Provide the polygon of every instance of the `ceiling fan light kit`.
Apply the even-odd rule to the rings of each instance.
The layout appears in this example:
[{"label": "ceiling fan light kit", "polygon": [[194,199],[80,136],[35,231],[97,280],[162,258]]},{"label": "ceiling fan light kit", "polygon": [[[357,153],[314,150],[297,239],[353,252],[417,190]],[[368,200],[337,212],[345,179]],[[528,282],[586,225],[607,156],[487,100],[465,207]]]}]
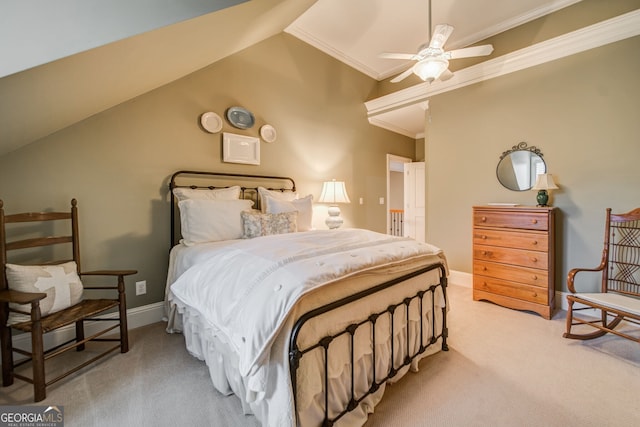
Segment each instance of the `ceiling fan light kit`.
[{"label": "ceiling fan light kit", "polygon": [[[430,42],[419,47],[417,54],[395,53],[383,53],[378,56],[384,58],[393,59],[414,60],[418,62],[389,81],[393,83],[400,82],[413,73],[419,77],[424,81],[431,82],[439,78],[446,80],[452,77],[453,73],[448,70],[449,63],[448,59],[455,59],[479,56],[486,56],[492,53],[493,49],[493,45],[487,45],[477,46],[447,51],[444,50],[444,45],[454,30],[453,26],[446,24],[440,24],[435,26]],[[429,29],[431,29],[431,2],[429,2]]]},{"label": "ceiling fan light kit", "polygon": [[420,77],[424,81],[431,82],[440,77],[445,70],[447,70],[449,63],[446,59],[440,58],[427,58],[416,63],[413,67],[413,73]]}]

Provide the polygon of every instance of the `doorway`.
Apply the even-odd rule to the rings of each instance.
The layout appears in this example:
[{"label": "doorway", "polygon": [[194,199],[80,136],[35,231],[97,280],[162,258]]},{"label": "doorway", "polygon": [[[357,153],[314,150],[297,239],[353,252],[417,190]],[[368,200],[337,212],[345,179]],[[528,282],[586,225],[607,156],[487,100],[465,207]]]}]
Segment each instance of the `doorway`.
[{"label": "doorway", "polygon": [[405,202],[404,191],[404,163],[412,163],[412,159],[387,153],[387,209],[386,214],[387,220],[386,229],[388,234],[400,236],[404,236],[404,206]]}]

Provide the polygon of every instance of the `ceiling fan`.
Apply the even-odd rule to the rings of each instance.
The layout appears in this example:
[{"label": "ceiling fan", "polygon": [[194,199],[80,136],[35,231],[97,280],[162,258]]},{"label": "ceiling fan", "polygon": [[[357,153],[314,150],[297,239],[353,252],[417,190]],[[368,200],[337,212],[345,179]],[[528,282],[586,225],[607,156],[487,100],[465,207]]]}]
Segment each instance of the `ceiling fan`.
[{"label": "ceiling fan", "polygon": [[[490,44],[446,51],[444,49],[444,45],[454,30],[453,26],[446,24],[440,24],[436,26],[430,41],[420,46],[416,54],[394,53],[383,53],[378,56],[382,58],[392,59],[413,60],[417,61],[414,65],[392,79],[392,83],[400,82],[412,73],[414,73],[424,81],[431,82],[438,78],[443,81],[449,79],[453,76],[452,72],[448,70],[449,60],[463,58],[481,56],[487,56],[493,52],[493,46]],[[431,33],[431,1],[429,1],[429,33]]]}]

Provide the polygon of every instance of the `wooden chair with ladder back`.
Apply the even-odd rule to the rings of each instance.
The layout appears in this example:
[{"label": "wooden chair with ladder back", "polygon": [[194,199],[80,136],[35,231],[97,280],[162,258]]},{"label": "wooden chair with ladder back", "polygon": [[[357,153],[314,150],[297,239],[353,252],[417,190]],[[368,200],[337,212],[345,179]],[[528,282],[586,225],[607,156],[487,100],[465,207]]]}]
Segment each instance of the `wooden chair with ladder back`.
[{"label": "wooden chair with ladder back", "polygon": [[[571,293],[567,296],[568,306],[565,338],[586,340],[600,337],[608,333],[614,334],[640,343],[640,337],[632,335],[628,328],[617,328],[625,321],[625,325],[640,325],[640,207],[625,214],[612,214],[610,207],[606,211],[604,245],[600,265],[594,268],[574,268],[568,274],[568,288]],[[582,272],[596,272],[601,274],[601,292],[577,292],[575,284],[577,274]],[[598,317],[575,315],[581,310],[596,311]],[[581,325],[591,332],[579,333],[571,330]],[[578,307],[574,307],[575,302]]]},{"label": "wooden chair with ladder back", "polygon": [[[45,399],[48,386],[87,366],[118,349],[125,354],[129,349],[126,311],[125,276],[136,274],[137,270],[111,270],[83,271],[81,267],[79,242],[77,201],[72,199],[70,212],[33,212],[5,215],[3,203],[0,199],[0,259],[2,263],[0,278],[0,330],[3,386],[12,385],[15,378],[34,384],[34,402]],[[52,379],[47,380],[44,363],[75,348],[78,352],[85,349],[85,344],[92,341],[117,342],[114,346],[98,345],[95,356],[77,363]],[[31,350],[13,347],[14,331],[30,334]],[[111,276],[116,284],[83,286],[82,280],[89,276]],[[85,291],[95,291],[99,297],[114,295],[110,298],[85,299]],[[24,367],[18,372],[16,368],[32,363],[32,377]],[[53,338],[45,344],[44,335],[53,331],[57,332]],[[85,321],[90,321],[90,336],[85,337]],[[8,263],[8,252],[17,263]],[[14,353],[24,356],[19,360],[14,360]],[[55,342],[63,340],[72,335],[71,339],[60,344]]]}]

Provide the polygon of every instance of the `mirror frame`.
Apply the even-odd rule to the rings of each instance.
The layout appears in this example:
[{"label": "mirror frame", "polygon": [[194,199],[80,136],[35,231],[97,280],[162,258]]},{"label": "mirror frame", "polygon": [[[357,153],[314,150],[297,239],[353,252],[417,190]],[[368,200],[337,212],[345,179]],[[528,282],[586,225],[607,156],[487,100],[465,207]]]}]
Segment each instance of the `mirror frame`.
[{"label": "mirror frame", "polygon": [[542,173],[546,173],[547,166],[542,153],[540,149],[534,146],[530,146],[525,142],[521,142],[516,145],[512,146],[511,149],[505,151],[500,155],[500,159],[496,167],[496,176],[500,184],[504,187],[509,190],[516,191],[526,191],[530,190],[535,185],[535,181],[529,188],[512,188],[506,185],[504,181],[504,176],[502,180],[501,180],[499,172],[500,170],[500,166],[504,159],[508,157],[512,154],[516,152],[524,151],[529,152],[538,157],[544,166]]}]

